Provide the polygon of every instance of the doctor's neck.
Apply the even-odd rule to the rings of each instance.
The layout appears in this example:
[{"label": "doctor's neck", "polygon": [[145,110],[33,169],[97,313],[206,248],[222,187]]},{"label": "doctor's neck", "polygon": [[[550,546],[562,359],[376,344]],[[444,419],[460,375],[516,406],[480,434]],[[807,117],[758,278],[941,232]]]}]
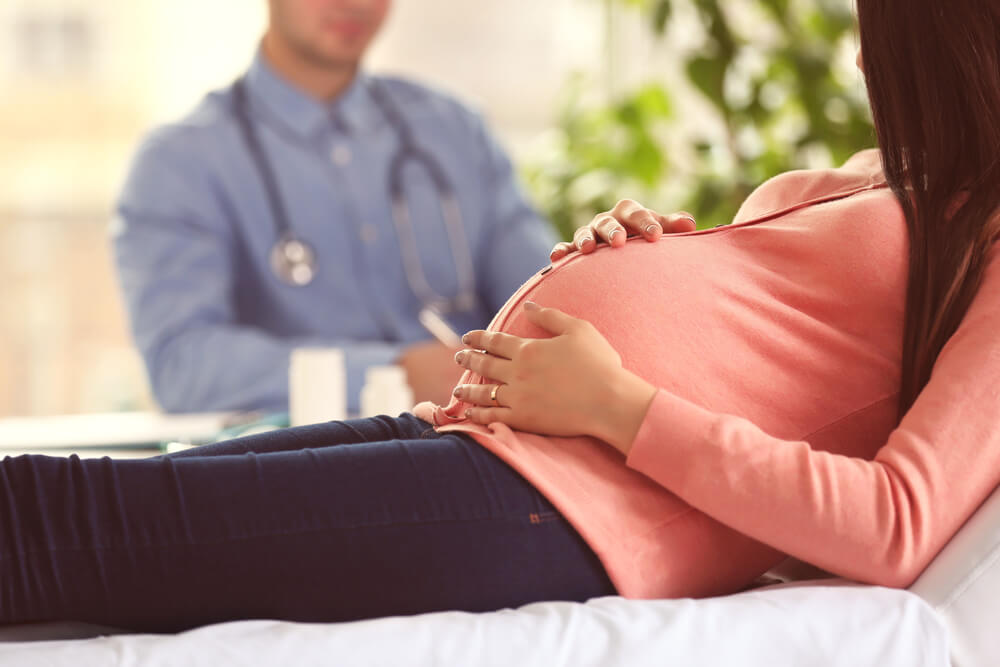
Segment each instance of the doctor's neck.
[{"label": "doctor's neck", "polygon": [[291,42],[272,28],[265,33],[261,45],[262,54],[269,65],[284,79],[318,101],[324,102],[336,98],[350,85],[357,73],[360,62],[355,60],[333,61],[325,59],[314,53]]}]

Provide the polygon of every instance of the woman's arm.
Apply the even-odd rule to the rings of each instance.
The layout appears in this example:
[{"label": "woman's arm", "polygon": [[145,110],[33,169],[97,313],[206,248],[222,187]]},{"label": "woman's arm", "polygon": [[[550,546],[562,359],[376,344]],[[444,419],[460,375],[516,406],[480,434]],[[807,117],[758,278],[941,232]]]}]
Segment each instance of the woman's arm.
[{"label": "woman's arm", "polygon": [[657,392],[628,456],[627,465],[646,474],[694,506],[739,531],[836,574],[883,585],[906,586],[914,580],[965,521],[1000,482],[1000,302],[1000,251],[995,247],[993,261],[977,297],[960,327],[938,357],[930,382],[872,461],[812,450],[806,442],[790,442],[771,437],[746,420],[710,412],[667,392]]}]

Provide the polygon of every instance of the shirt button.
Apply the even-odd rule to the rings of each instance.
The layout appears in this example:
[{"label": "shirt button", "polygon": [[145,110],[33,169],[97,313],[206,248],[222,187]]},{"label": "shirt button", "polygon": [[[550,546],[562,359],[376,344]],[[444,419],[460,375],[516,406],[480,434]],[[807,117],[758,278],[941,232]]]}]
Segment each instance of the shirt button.
[{"label": "shirt button", "polygon": [[372,223],[366,223],[361,226],[359,232],[359,236],[362,241],[367,244],[373,243],[377,240],[378,234],[377,228]]},{"label": "shirt button", "polygon": [[347,145],[340,144],[335,146],[331,152],[331,160],[337,165],[342,167],[346,166],[351,162],[352,156],[351,150]]}]

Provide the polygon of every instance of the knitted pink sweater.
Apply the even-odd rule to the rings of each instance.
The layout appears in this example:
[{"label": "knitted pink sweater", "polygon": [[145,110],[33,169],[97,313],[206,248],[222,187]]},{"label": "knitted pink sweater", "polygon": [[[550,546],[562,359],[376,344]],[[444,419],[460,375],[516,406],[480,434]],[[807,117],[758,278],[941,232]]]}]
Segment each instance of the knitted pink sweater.
[{"label": "knitted pink sweater", "polygon": [[[573,254],[528,281],[496,316],[490,328],[525,336],[546,336],[524,319],[522,305],[526,298],[591,321],[621,354],[625,366],[659,387],[627,459],[605,443],[587,437],[559,438],[514,431],[499,423],[486,428],[460,420],[465,406],[455,400],[446,408],[421,403],[414,412],[444,430],[465,431],[520,472],[558,507],[600,557],[620,593],[630,597],[706,596],[740,589],[788,554],[845,577],[892,586],[908,586],[1000,480],[1000,253],[995,245],[983,286],[961,326],[939,358],[930,383],[900,425],[896,421],[908,240],[902,212],[881,175],[876,151],[857,154],[842,169],[788,173],[765,184],[748,198],[732,226],[664,237],[654,244],[635,239],[621,249],[602,248],[590,255]],[[465,382],[485,381],[468,373]]]}]

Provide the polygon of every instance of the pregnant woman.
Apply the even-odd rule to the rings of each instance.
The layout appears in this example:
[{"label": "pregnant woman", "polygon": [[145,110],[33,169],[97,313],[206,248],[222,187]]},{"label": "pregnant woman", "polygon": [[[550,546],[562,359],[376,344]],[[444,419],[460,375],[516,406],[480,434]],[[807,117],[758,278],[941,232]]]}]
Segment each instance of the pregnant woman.
[{"label": "pregnant woman", "polygon": [[143,630],[175,630],[214,621],[257,617],[329,621],[447,609],[488,610],[540,600],[579,600],[616,593],[631,597],[696,596],[738,591],[788,554],[846,578],[906,587],[1000,481],[1000,249],[1000,8],[991,0],[964,0],[947,6],[931,0],[858,0],[861,46],[880,150],[859,153],[840,169],[786,173],[756,190],[729,227],[697,232],[680,216],[663,217],[626,201],[553,251],[553,264],[520,288],[485,331],[469,332],[456,361],[468,369],[448,406],[419,405],[414,414],[309,426],[144,460],[87,460],[24,456],[0,463],[0,623],[73,619]]}]

